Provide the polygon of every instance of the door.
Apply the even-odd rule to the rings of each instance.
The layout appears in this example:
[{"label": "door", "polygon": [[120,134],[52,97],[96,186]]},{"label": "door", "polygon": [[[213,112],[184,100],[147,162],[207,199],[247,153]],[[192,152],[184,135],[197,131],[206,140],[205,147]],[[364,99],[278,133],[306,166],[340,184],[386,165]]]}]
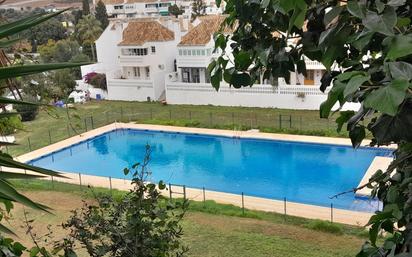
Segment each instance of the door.
[{"label": "door", "polygon": [[304,79],[304,85],[314,85],[314,70],[307,70],[306,75]]}]

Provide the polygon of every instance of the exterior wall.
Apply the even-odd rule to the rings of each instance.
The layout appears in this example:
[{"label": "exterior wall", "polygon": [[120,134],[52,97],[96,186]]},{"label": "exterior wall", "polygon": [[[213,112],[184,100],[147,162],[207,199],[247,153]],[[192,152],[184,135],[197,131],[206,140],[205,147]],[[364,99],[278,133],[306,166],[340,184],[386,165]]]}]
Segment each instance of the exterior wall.
[{"label": "exterior wall", "polygon": [[107,99],[110,100],[136,101],[147,101],[149,96],[150,100],[155,100],[155,91],[153,85],[153,80],[144,80],[122,79],[108,79],[107,82],[108,91],[108,95]]},{"label": "exterior wall", "polygon": [[117,51],[115,49],[122,38],[123,25],[121,23],[111,22],[96,42],[96,46],[97,58],[98,61],[97,66],[94,67],[96,72],[105,73],[107,77],[114,77],[116,73],[119,73],[120,69],[120,64]]},{"label": "exterior wall", "polygon": [[[166,99],[169,104],[182,104],[205,105],[234,106],[272,108],[293,109],[318,110],[320,105],[327,97],[327,93],[322,93],[317,86],[300,86],[294,85],[274,87],[270,85],[255,85],[250,88],[243,88],[239,89],[231,88],[227,85],[222,85],[217,93],[211,84],[199,83],[166,82]],[[354,104],[344,106],[343,110],[358,110],[360,105]]]},{"label": "exterior wall", "polygon": [[77,83],[76,90],[88,91],[87,90],[90,92],[90,96],[92,99],[96,99],[98,94],[100,95],[101,99],[107,99],[107,92],[99,88],[95,88],[91,85],[81,80],[76,80],[76,85]]}]

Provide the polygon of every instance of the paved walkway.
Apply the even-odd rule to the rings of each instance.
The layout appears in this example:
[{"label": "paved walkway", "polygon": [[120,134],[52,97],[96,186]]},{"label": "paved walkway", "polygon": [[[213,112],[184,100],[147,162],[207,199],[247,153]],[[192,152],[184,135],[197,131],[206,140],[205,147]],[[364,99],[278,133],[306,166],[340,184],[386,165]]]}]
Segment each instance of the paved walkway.
[{"label": "paved walkway", "polygon": [[[127,129],[135,129],[152,130],[187,133],[193,133],[243,138],[252,138],[293,141],[343,145],[351,145],[350,139],[294,135],[264,133],[253,131],[235,131],[211,129],[179,127],[169,126],[139,124],[125,123],[114,123],[109,125],[92,130],[20,156],[16,158],[20,161],[27,162],[63,148],[100,135],[103,133],[122,128]],[[296,216],[314,219],[331,220],[335,222],[353,225],[365,225],[372,214],[368,213],[337,209],[297,203],[286,202],[286,211],[288,215]],[[73,173],[63,173],[67,178],[54,178],[55,181],[59,181],[76,184],[90,185],[97,187],[110,187],[121,190],[128,190],[131,188],[130,181],[122,179],[118,179]],[[285,209],[285,203],[281,201],[249,196],[244,196],[244,208],[272,212],[284,213]],[[214,200],[219,203],[232,204],[238,206],[242,205],[241,195],[239,195],[205,190],[205,196],[207,200]],[[380,159],[373,161],[371,166],[362,181],[366,182],[373,173],[373,170],[382,169],[386,169],[391,158],[381,157],[376,157]],[[187,188],[186,191],[187,198],[200,201],[203,201],[203,191],[198,189]],[[173,186],[172,190],[182,192],[182,188],[178,188]],[[363,190],[363,194],[369,194]],[[168,196],[168,191],[164,193]]]}]

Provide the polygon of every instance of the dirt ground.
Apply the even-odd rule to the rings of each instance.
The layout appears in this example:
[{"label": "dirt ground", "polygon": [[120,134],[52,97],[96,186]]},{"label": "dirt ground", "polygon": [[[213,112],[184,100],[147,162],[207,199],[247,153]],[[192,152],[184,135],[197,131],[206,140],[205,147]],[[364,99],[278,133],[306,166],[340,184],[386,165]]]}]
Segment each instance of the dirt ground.
[{"label": "dirt ground", "polygon": [[41,7],[47,7],[52,5],[57,8],[61,9],[62,8],[67,8],[72,7],[77,8],[81,6],[81,1],[79,1],[72,3],[64,3],[63,1],[47,0],[6,0],[1,6],[0,4],[0,8],[24,8],[28,7],[32,8]]}]

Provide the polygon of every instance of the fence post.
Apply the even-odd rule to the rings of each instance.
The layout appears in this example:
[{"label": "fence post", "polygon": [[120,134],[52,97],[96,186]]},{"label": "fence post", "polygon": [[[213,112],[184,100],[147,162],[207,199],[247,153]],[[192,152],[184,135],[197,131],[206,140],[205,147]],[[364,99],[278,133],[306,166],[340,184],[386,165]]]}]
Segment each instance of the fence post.
[{"label": "fence post", "polygon": [[172,192],[171,183],[169,183],[169,198],[172,199]]},{"label": "fence post", "polygon": [[332,202],[330,208],[331,206],[331,211],[330,209],[331,213],[330,212],[331,215],[331,223],[333,223],[333,204]]},{"label": "fence post", "polygon": [[112,195],[112,179],[109,175],[109,184],[110,192]]},{"label": "fence post", "polygon": [[186,201],[186,187],[187,186],[183,185],[183,189],[184,201]]},{"label": "fence post", "polygon": [[85,117],[84,119],[85,131],[87,132],[88,131],[87,126],[87,121]]},{"label": "fence post", "polygon": [[292,117],[293,116],[289,115],[289,124],[290,124],[289,128],[292,128]]},{"label": "fence post", "polygon": [[205,198],[205,187],[202,188],[203,196],[203,203],[205,204],[206,199]]},{"label": "fence post", "polygon": [[94,128],[94,120],[92,115],[90,118],[91,120],[91,124],[93,130]]},{"label": "fence post", "polygon": [[286,207],[287,201],[285,196],[284,198],[284,221],[286,221],[287,209],[287,205]]},{"label": "fence post", "polygon": [[80,190],[82,190],[82,186],[81,173],[77,173],[79,174],[79,182]]},{"label": "fence post", "polygon": [[234,111],[233,113],[232,111],[232,125],[234,128],[235,122]]},{"label": "fence post", "polygon": [[54,178],[55,177],[51,176],[52,185],[52,189],[54,189]]},{"label": "fence post", "polygon": [[30,137],[28,137],[28,141],[29,151],[32,151],[31,144]]},{"label": "fence post", "polygon": [[70,128],[68,123],[67,126],[68,137],[70,137]]},{"label": "fence post", "polygon": [[283,115],[279,114],[279,129],[282,129],[282,116]]},{"label": "fence post", "polygon": [[258,126],[258,122],[257,113],[256,112],[254,113],[255,119],[255,125],[257,129]]},{"label": "fence post", "polygon": [[242,214],[244,215],[245,214],[244,205],[244,194],[242,191],[241,195],[242,199]]},{"label": "fence post", "polygon": [[49,144],[53,143],[52,142],[50,129],[48,130],[49,140]]}]

